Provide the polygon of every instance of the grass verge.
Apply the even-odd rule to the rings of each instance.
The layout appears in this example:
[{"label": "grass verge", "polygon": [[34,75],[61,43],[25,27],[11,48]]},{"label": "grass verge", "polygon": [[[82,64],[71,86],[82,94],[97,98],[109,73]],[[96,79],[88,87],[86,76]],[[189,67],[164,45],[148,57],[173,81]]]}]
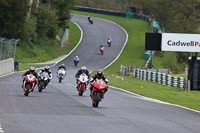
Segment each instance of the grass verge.
[{"label": "grass verge", "polygon": [[96,14],[85,12],[72,11],[72,13],[76,14],[85,15],[89,15],[93,17],[96,17],[105,19],[110,20],[122,26],[127,32],[129,36],[129,38],[125,48],[124,49],[118,60],[105,70],[104,71],[106,75],[108,75],[108,78],[110,82],[110,85],[124,89],[144,96],[149,97],[163,101],[184,106],[190,108],[198,110],[200,110],[200,92],[198,91],[184,91],[179,88],[173,87],[164,86],[159,84],[148,81],[139,80],[133,77],[121,77],[119,72],[121,64],[126,65],[145,66],[144,55],[145,44],[144,46],[145,38],[145,32],[150,32],[150,29],[147,23],[143,21],[135,19],[131,19],[100,14]]},{"label": "grass verge", "polygon": [[38,44],[29,43],[27,44],[20,44],[17,48],[16,56],[17,60],[21,63],[32,63],[45,62],[67,54],[75,47],[79,40],[81,35],[81,31],[80,30],[75,24],[70,21],[68,24],[69,24],[69,39],[66,45],[62,48],[61,48],[59,43],[57,41],[57,43],[53,40],[47,38],[43,38],[38,41]]},{"label": "grass verge", "polygon": [[[66,45],[62,48],[59,47],[61,46],[57,43],[55,43],[55,41],[47,39],[47,38],[42,41],[40,45],[34,44],[24,44],[17,47],[17,52],[16,56],[18,61],[21,63],[39,63],[43,64],[48,63],[52,63],[56,62],[61,59],[65,57],[77,44],[80,39],[81,33],[80,29],[72,22],[71,21],[67,24],[69,24],[69,40],[68,40]],[[28,65],[24,65],[20,64],[19,67],[19,71],[21,71],[29,69],[30,66]],[[42,65],[35,65],[35,68],[42,67]]]}]

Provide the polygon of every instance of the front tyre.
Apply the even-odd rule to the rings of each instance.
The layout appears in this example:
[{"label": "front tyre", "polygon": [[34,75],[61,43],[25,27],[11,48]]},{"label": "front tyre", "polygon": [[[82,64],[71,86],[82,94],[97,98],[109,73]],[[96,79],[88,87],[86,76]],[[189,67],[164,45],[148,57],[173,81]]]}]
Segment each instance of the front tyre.
[{"label": "front tyre", "polygon": [[98,92],[94,95],[93,107],[98,107],[99,103],[101,99],[101,94],[102,93]]},{"label": "front tyre", "polygon": [[29,92],[29,90],[27,90],[24,92],[24,96],[28,96]]},{"label": "front tyre", "polygon": [[61,83],[62,79],[62,77],[59,77],[59,83]]}]

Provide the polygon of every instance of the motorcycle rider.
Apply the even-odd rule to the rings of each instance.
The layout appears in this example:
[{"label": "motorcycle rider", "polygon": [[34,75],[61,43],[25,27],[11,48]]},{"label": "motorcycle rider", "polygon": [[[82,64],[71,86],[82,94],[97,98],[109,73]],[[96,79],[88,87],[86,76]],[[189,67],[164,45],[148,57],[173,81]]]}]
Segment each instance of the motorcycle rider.
[{"label": "motorcycle rider", "polygon": [[88,17],[88,21],[91,23],[92,19],[89,15]]},{"label": "motorcycle rider", "polygon": [[88,79],[90,79],[90,75],[89,72],[85,66],[82,66],[81,69],[79,69],[75,76],[75,77],[77,80],[78,81],[79,76],[84,73],[88,76]]},{"label": "motorcycle rider", "polygon": [[102,45],[100,45],[100,49],[103,48],[105,47]]},{"label": "motorcycle rider", "polygon": [[59,71],[61,68],[65,70],[66,72],[66,69],[65,64],[61,64],[58,68]]},{"label": "motorcycle rider", "polygon": [[45,66],[45,68],[39,71],[41,72],[38,73],[39,75],[44,72],[48,73],[49,77],[48,82],[49,83],[52,78],[52,74],[50,70],[49,71],[49,66],[47,66],[49,65]]},{"label": "motorcycle rider", "polygon": [[112,41],[111,37],[108,37],[107,43],[110,39],[110,42],[112,42]]},{"label": "motorcycle rider", "polygon": [[[27,71],[22,75],[23,79],[23,84],[25,80],[25,77],[29,74],[31,74],[35,76],[36,80],[35,79],[35,84],[33,88],[34,88],[37,83],[38,75],[35,71],[35,69],[32,65],[28,71]],[[22,87],[23,89],[23,85],[22,83]]]},{"label": "motorcycle rider", "polygon": [[75,60],[79,61],[80,60],[78,56],[75,56],[74,58],[74,62]]},{"label": "motorcycle rider", "polygon": [[105,75],[103,74],[103,70],[99,69],[98,69],[97,73],[93,76],[90,82],[91,83],[90,86],[90,96],[91,96],[93,88],[94,82],[96,79],[103,79],[106,83],[105,94],[107,91],[109,86],[109,82]]}]

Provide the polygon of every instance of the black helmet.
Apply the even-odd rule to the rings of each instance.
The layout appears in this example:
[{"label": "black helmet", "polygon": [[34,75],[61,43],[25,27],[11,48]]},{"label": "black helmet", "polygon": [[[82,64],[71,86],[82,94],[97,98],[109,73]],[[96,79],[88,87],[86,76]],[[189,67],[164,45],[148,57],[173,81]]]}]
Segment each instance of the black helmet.
[{"label": "black helmet", "polygon": [[48,72],[49,70],[49,66],[47,66],[49,65],[45,66],[45,71]]},{"label": "black helmet", "polygon": [[97,73],[97,77],[100,78],[102,78],[103,74],[103,71],[100,69],[98,69]]},{"label": "black helmet", "polygon": [[33,73],[35,72],[35,69],[32,65],[30,68],[30,72]]}]

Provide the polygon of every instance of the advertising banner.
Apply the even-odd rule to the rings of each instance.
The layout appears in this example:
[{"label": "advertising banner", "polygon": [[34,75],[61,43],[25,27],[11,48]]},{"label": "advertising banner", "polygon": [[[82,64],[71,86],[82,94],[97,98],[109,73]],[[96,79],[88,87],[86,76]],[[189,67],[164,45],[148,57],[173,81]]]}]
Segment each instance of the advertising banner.
[{"label": "advertising banner", "polygon": [[162,51],[168,51],[185,52],[200,52],[200,34],[186,34],[170,33],[162,33],[161,50]]}]

